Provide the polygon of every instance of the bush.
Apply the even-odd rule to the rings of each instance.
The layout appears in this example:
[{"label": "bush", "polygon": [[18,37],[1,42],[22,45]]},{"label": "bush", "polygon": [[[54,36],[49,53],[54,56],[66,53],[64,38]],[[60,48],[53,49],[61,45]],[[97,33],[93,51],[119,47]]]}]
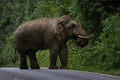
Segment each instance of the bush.
[{"label": "bush", "polygon": [[[18,60],[17,63],[15,64],[17,65],[13,64],[13,60],[15,53],[14,44],[13,39],[13,35],[11,32],[6,38],[5,42],[1,51],[0,58],[0,65],[1,67],[5,66],[9,66],[9,67],[14,65],[14,66],[17,66],[18,65]],[[16,55],[17,60],[20,59],[18,57],[18,55]]]},{"label": "bush", "polygon": [[103,47],[104,48],[99,51],[103,51],[105,52],[101,53],[102,54],[102,58],[103,58],[105,59],[100,61],[102,61],[102,65],[106,68],[110,69],[111,68],[120,68],[120,14],[116,14],[118,15],[113,15],[113,16],[106,18],[108,19],[103,20],[103,21],[102,23],[104,27],[103,32],[100,37],[101,41],[102,42],[98,45]]}]

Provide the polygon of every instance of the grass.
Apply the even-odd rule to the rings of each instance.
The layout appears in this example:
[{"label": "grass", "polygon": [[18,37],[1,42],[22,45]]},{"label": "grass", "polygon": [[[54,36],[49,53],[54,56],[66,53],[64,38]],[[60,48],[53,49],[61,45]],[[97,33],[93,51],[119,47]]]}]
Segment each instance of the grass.
[{"label": "grass", "polygon": [[[69,57],[67,69],[72,70],[74,70],[85,71],[98,73],[107,74],[113,75],[120,76],[120,68],[119,70],[117,69],[106,70],[101,68],[102,67],[96,66],[81,66],[83,65],[79,66],[76,60],[76,63],[73,59],[73,61],[71,61],[70,57]],[[50,61],[50,55],[49,57],[50,53],[49,55],[49,50],[45,50],[43,51],[38,51],[37,54],[37,58],[39,62],[39,63],[41,66],[42,67],[49,67]],[[60,61],[58,58],[57,63],[57,65],[60,66]]]}]

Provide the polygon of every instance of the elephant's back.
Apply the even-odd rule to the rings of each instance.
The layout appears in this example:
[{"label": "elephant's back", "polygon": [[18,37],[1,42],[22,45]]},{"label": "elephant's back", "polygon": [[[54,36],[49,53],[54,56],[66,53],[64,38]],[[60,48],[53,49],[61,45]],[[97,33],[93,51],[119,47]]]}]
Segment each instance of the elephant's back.
[{"label": "elephant's back", "polygon": [[22,25],[19,26],[15,32],[15,34],[20,33],[27,32],[28,34],[28,30],[30,32],[34,31],[38,31],[39,30],[43,31],[47,28],[52,26],[49,25],[52,25],[55,21],[55,19],[49,18],[45,18],[41,19],[38,19],[32,20],[22,24]]}]

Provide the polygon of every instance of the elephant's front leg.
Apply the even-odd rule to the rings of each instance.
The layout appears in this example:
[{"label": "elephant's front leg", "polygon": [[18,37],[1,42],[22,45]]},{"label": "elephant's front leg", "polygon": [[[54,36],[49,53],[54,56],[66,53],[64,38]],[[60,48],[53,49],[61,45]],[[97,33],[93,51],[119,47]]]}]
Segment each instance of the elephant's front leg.
[{"label": "elephant's front leg", "polygon": [[58,68],[56,64],[57,59],[59,50],[59,47],[56,45],[54,45],[50,50],[50,64],[49,69],[58,69]]},{"label": "elephant's front leg", "polygon": [[60,58],[61,64],[60,69],[65,69],[67,65],[68,57],[68,50],[66,45],[65,45],[61,47],[60,50],[59,56]]}]

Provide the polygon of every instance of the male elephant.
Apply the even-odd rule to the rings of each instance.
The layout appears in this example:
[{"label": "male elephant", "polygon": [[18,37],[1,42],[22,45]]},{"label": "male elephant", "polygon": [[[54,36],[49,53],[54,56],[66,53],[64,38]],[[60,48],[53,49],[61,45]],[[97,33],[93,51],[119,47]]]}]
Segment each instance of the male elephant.
[{"label": "male elephant", "polygon": [[32,20],[27,22],[23,24],[19,27],[17,29],[15,32],[14,36],[15,48],[18,52],[20,56],[20,69],[28,69],[27,63],[26,60],[27,54],[30,59],[30,68],[33,69],[39,69],[40,67],[38,63],[36,58],[36,54],[37,50],[50,49],[50,64],[49,68],[52,69],[57,69],[56,61],[58,56],[59,56],[61,64],[61,66],[59,68],[62,69],[66,67],[67,63],[68,56],[68,52],[66,44],[67,41],[72,38],[75,39],[77,44],[81,47],[83,47],[87,45],[88,43],[88,38],[92,36],[87,36],[86,32],[74,21],[70,18],[71,17],[66,15],[59,18],[51,19],[53,18],[47,18]]}]

